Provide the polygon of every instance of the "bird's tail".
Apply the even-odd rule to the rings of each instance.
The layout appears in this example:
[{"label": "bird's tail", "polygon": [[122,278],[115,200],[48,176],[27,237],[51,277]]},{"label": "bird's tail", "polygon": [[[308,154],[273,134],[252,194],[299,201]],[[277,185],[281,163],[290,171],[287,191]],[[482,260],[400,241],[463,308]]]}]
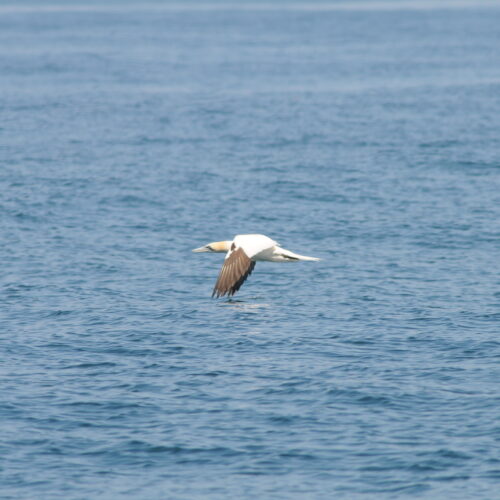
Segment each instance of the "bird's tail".
[{"label": "bird's tail", "polygon": [[285,249],[281,248],[280,248],[276,251],[278,251],[280,255],[284,258],[284,261],[318,261],[322,259],[306,256],[300,255]]}]

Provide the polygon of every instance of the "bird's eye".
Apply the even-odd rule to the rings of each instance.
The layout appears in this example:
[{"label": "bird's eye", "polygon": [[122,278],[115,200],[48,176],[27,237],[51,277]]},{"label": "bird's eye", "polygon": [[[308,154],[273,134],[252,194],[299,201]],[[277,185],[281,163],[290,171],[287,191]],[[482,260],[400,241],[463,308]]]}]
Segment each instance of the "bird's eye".
[{"label": "bird's eye", "polygon": [[214,251],[212,247],[209,245],[207,245],[206,248],[211,251]]}]

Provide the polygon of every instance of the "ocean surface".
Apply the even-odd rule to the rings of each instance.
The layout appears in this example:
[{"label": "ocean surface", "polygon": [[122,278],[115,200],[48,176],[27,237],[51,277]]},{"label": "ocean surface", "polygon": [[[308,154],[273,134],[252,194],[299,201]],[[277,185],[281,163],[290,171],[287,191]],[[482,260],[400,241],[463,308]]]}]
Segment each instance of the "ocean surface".
[{"label": "ocean surface", "polygon": [[[500,2],[449,1],[377,2],[105,2],[2,2],[0,9],[0,499],[393,499],[499,499],[500,490]],[[259,263],[233,300],[210,298],[224,255],[192,254],[193,248],[244,233],[264,233],[294,252],[320,257],[322,261],[291,264]]]}]

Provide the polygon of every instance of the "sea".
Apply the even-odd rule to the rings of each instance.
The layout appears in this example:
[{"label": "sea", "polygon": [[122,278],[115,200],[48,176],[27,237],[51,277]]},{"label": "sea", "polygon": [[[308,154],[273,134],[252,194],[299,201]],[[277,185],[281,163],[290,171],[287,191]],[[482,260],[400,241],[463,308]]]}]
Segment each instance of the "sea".
[{"label": "sea", "polygon": [[[495,0],[289,1],[1,0],[0,15],[0,499],[4,500],[159,500],[500,499],[500,2]],[[195,247],[249,233],[266,234],[291,251],[320,258],[320,262],[259,263],[234,298],[210,298],[225,255],[191,252]]]}]

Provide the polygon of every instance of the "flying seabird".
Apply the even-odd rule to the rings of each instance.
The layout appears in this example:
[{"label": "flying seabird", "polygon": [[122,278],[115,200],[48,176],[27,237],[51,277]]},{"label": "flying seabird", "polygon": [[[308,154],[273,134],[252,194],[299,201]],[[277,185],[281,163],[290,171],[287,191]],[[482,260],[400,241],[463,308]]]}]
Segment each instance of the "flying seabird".
[{"label": "flying seabird", "polygon": [[311,261],[319,261],[320,259],[296,254],[279,246],[277,242],[264,235],[258,234],[236,235],[232,241],[224,241],[214,242],[193,250],[193,252],[212,252],[216,253],[227,252],[211,297],[231,296],[235,294],[253,270],[257,261],[284,262]]}]

